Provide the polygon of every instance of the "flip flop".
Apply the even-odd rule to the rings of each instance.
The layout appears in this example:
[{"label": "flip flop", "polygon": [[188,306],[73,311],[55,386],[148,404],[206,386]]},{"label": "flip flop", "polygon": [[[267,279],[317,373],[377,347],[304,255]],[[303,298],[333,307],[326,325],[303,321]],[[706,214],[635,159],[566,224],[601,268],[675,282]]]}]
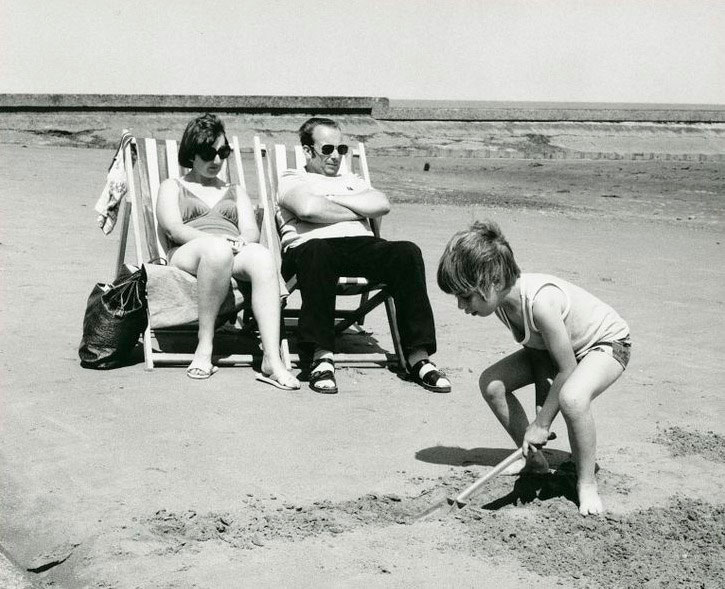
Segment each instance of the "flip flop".
[{"label": "flip flop", "polygon": [[255,379],[259,381],[264,383],[269,384],[279,389],[284,390],[299,390],[300,387],[294,387],[285,385],[276,380],[270,375],[265,374],[261,372],[255,372]]},{"label": "flip flop", "polygon": [[191,366],[186,369],[186,373],[188,378],[196,380],[204,380],[209,378],[218,371],[218,367],[213,365],[207,370],[199,367],[191,367]]}]

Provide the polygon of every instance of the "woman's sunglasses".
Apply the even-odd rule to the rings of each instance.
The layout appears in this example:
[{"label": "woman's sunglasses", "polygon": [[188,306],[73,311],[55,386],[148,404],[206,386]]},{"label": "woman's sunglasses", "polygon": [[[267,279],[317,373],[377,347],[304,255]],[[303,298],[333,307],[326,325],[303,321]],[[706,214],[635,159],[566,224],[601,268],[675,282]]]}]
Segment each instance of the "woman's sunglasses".
[{"label": "woman's sunglasses", "polygon": [[349,146],[345,144],[341,144],[337,146],[330,144],[326,144],[321,146],[320,151],[323,155],[327,156],[331,155],[337,148],[337,151],[340,156],[344,156],[349,150]]},{"label": "woman's sunglasses", "polygon": [[232,149],[229,145],[222,145],[219,149],[215,149],[209,145],[205,145],[198,148],[197,153],[201,159],[208,162],[214,160],[217,155],[223,160],[228,158],[231,153]]}]

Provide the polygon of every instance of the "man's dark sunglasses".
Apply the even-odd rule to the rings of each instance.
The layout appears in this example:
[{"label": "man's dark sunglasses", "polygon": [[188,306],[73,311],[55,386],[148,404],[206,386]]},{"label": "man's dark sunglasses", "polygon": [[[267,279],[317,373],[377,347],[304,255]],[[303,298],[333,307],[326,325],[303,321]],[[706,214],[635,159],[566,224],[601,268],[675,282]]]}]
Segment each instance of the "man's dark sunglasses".
[{"label": "man's dark sunglasses", "polygon": [[218,150],[208,145],[199,147],[197,151],[197,155],[206,162],[214,160],[217,155],[223,160],[228,158],[231,153],[232,149],[229,145],[225,145],[221,146]]},{"label": "man's dark sunglasses", "polygon": [[336,148],[339,156],[343,156],[349,151],[349,146],[345,144],[341,144],[337,146],[330,144],[324,144],[320,149],[320,153],[326,156],[331,155]]}]

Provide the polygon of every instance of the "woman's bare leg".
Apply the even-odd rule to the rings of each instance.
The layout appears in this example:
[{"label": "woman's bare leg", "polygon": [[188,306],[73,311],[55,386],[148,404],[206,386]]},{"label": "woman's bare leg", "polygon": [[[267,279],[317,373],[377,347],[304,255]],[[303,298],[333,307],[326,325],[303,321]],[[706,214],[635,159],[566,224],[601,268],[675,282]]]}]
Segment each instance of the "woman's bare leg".
[{"label": "woman's bare leg", "polygon": [[233,272],[235,277],[252,283],[252,309],[257,322],[264,352],[262,371],[285,386],[299,388],[299,382],[286,368],[280,356],[280,322],[281,316],[279,280],[275,263],[271,252],[259,244],[254,243],[245,245],[235,257]]},{"label": "woman's bare leg", "polygon": [[231,248],[223,239],[211,236],[192,240],[179,248],[172,258],[171,264],[197,277],[198,289],[198,343],[189,369],[211,370],[215,324],[220,307],[228,292],[232,272],[233,256]]},{"label": "woman's bare leg", "polygon": [[599,495],[595,475],[596,443],[596,431],[591,408],[591,402],[619,378],[623,371],[622,366],[608,354],[594,351],[585,356],[559,391],[559,406],[567,424],[570,444],[577,471],[577,487],[579,502],[579,510],[582,515],[599,514],[603,512],[603,505]]}]

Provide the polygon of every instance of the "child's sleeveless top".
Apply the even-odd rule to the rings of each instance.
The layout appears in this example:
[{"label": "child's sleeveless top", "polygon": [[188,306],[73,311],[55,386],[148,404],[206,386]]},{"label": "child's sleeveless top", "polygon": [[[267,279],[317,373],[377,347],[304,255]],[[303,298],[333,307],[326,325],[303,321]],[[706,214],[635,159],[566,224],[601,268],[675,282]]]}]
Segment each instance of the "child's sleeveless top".
[{"label": "child's sleeveless top", "polygon": [[182,219],[184,224],[210,234],[234,237],[238,237],[240,233],[238,226],[238,213],[236,203],[236,193],[234,185],[230,186],[224,196],[211,208],[188,189],[178,178],[177,183],[179,187],[179,206]]},{"label": "child's sleeveless top", "polygon": [[587,291],[562,279],[550,275],[525,273],[520,276],[521,304],[524,322],[524,332],[511,323],[501,307],[496,310],[496,314],[512,333],[516,341],[526,347],[545,350],[546,346],[542,336],[533,321],[533,304],[537,295],[543,287],[551,285],[559,289],[566,297],[566,304],[562,316],[572,342],[575,356],[579,361],[594,345],[604,342],[611,342],[625,338],[629,335],[629,327],[614,309]]}]

